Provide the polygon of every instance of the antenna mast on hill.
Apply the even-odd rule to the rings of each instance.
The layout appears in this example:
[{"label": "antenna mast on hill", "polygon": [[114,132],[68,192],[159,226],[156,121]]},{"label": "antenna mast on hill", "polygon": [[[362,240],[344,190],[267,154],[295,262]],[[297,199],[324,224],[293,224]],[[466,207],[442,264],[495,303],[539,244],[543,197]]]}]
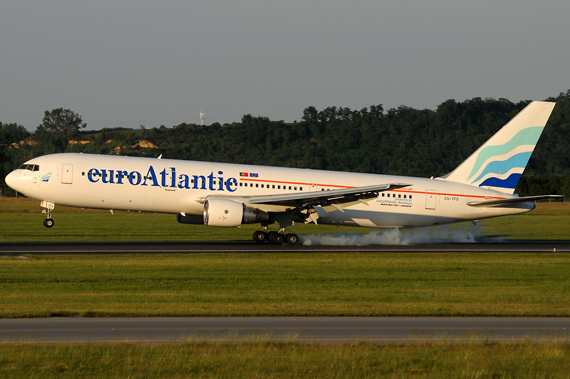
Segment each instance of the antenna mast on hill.
[{"label": "antenna mast on hill", "polygon": [[202,125],[204,125],[205,119],[205,115],[206,115],[202,110],[201,108],[201,111],[199,115],[200,116],[201,124]]}]

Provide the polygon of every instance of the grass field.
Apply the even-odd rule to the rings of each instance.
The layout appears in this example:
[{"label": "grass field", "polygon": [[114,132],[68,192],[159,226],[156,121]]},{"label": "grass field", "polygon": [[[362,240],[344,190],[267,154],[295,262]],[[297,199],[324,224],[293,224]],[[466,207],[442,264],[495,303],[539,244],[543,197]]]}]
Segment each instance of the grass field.
[{"label": "grass field", "polygon": [[[570,254],[354,254],[251,254],[32,256],[26,258],[0,257],[0,317],[99,316],[230,316],[234,315],[361,316],[570,316]],[[176,343],[160,345],[109,344],[67,345],[0,344],[0,377],[21,378],[210,378],[296,378],[301,377],[334,378],[567,378],[570,371],[570,344],[561,342],[497,344],[479,340],[468,340],[458,344],[449,344],[442,338],[442,343],[327,345],[257,342],[229,343]],[[225,240],[249,240],[256,225],[236,229],[220,229],[177,224],[173,215],[97,211],[57,207],[55,228],[45,229],[37,200],[0,198],[0,242],[32,241]],[[481,221],[477,226],[463,225],[460,229],[481,239],[570,239],[570,207],[564,203],[542,203],[530,214]],[[302,234],[337,232],[333,226],[296,225],[290,229]],[[368,229],[342,228],[345,233],[369,233]]]},{"label": "grass field", "polygon": [[464,344],[449,345],[445,343],[429,344],[381,345],[363,343],[355,345],[302,345],[291,343],[194,344],[186,343],[167,345],[144,346],[131,344],[70,346],[66,345],[42,346],[23,344],[0,345],[0,376],[12,378],[237,378],[458,378],[567,378],[570,371],[570,345],[556,342],[541,344],[524,343],[500,344],[468,341]]},{"label": "grass field", "polygon": [[29,259],[0,258],[0,317],[104,316],[570,316],[570,254],[511,254],[503,253],[473,254],[464,253],[434,254],[347,253],[343,254],[232,254],[33,256]]},{"label": "grass field", "polygon": [[[348,254],[235,254],[83,256],[37,256],[30,259],[0,259],[0,317],[99,316],[230,316],[247,315],[294,316],[390,316],[570,316],[570,254]],[[121,212],[111,216],[108,212],[59,207],[57,217],[58,225],[50,230],[42,226],[37,202],[28,199],[0,198],[0,235],[3,241],[180,240],[225,240],[248,239],[254,227],[237,229],[222,229],[177,224],[172,215]],[[480,237],[523,238],[563,238],[569,233],[570,209],[565,203],[542,203],[530,214],[483,221],[476,231]],[[307,232],[327,233],[337,229],[326,226],[296,225],[300,234]],[[366,229],[346,228],[351,232]]]},{"label": "grass field", "polygon": [[[250,240],[254,230],[258,229],[260,225],[245,225],[240,228],[215,228],[197,225],[177,224],[175,215],[115,211],[113,216],[109,211],[81,209],[57,206],[53,217],[56,224],[50,229],[43,227],[43,218],[38,201],[32,199],[0,197],[0,242],[65,241],[217,241]],[[552,202],[554,203],[539,203],[536,209],[528,214],[483,220],[475,226],[469,223],[425,229],[413,229],[402,233],[424,233],[427,229],[437,235],[441,230],[448,231],[459,227],[462,231],[481,239],[493,238],[498,239],[570,239],[570,203]],[[301,237],[312,234],[323,234],[338,233],[335,226],[295,224],[287,231],[298,233]],[[342,227],[340,233],[383,233],[383,231],[364,228]]]}]

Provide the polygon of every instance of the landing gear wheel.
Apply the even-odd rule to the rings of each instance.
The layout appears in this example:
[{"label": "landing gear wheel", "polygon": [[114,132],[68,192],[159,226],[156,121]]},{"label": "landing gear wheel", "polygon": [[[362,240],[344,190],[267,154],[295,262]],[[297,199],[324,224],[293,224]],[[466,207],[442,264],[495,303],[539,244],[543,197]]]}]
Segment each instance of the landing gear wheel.
[{"label": "landing gear wheel", "polygon": [[273,231],[268,234],[268,238],[271,243],[275,245],[281,245],[283,242],[284,238],[282,234],[274,231]]},{"label": "landing gear wheel", "polygon": [[48,218],[44,220],[44,226],[48,228],[50,228],[54,226],[54,220],[50,218]]},{"label": "landing gear wheel", "polygon": [[293,233],[289,234],[288,233],[285,237],[285,242],[290,245],[294,245],[298,243],[299,241],[299,239],[297,235]]},{"label": "landing gear wheel", "polygon": [[266,233],[262,231],[255,231],[253,234],[253,240],[258,243],[262,243],[268,239],[267,233]]}]

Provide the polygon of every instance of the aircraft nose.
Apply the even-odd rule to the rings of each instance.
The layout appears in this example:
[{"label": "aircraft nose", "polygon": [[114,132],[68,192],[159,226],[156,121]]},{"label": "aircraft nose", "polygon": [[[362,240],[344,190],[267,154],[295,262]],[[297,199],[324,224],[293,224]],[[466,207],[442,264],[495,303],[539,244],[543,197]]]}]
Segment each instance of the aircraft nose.
[{"label": "aircraft nose", "polygon": [[5,181],[8,186],[15,190],[17,190],[17,181],[18,175],[16,171],[14,171],[10,173],[5,177]]}]

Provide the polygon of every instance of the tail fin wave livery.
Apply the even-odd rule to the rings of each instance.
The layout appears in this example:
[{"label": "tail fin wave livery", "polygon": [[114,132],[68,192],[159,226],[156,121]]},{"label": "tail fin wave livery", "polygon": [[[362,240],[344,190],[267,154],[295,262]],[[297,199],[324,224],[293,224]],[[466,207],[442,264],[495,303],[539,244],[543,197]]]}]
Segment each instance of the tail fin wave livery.
[{"label": "tail fin wave livery", "polygon": [[451,181],[468,184],[504,193],[513,194],[516,186],[541,135],[547,121],[556,103],[533,101],[526,107],[466,160],[453,171],[442,178]]}]

